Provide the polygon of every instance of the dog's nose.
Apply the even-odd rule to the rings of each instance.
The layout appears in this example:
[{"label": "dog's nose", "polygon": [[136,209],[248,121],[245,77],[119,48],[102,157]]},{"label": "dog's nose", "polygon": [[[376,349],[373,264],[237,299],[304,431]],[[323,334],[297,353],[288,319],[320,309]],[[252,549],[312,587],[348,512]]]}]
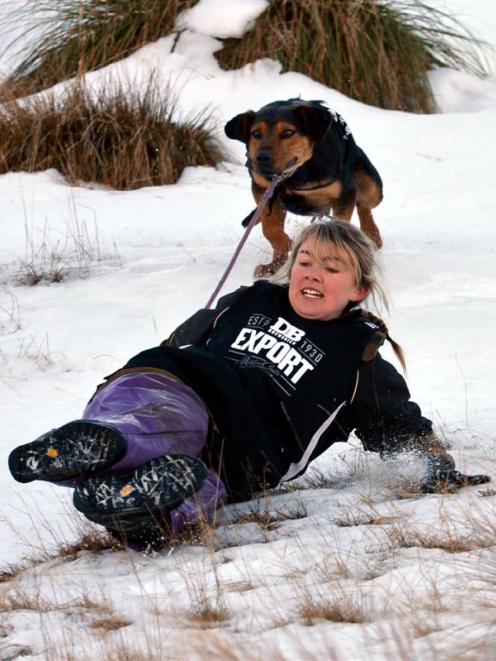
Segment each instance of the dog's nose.
[{"label": "dog's nose", "polygon": [[271,163],[272,157],[271,159],[271,154],[269,150],[261,150],[257,153],[256,158],[256,160],[258,164],[263,165],[267,165]]}]

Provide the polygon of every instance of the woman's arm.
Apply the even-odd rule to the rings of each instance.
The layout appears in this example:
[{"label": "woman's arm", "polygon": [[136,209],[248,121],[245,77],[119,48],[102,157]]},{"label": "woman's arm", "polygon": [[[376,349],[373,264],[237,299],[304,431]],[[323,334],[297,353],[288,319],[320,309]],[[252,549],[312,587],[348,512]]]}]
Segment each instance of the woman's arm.
[{"label": "woman's arm", "polygon": [[485,476],[466,476],[455,470],[455,463],[441,439],[433,431],[431,421],[423,416],[418,405],[410,399],[410,395],[406,382],[393,366],[378,354],[372,361],[362,363],[359,374],[359,382],[356,395],[350,407],[350,418],[357,434],[367,450],[380,452],[381,456],[407,451],[416,451],[428,460],[428,473],[421,486],[424,491],[433,491],[452,487],[456,488],[470,484],[479,484],[490,480]]},{"label": "woman's arm", "polygon": [[375,359],[361,364],[357,391],[351,406],[351,419],[356,428],[356,433],[367,449],[384,453],[398,452],[407,449],[417,438],[429,436],[432,432],[432,422],[422,415],[419,406],[411,400],[409,391],[404,379],[392,365],[377,354]]}]

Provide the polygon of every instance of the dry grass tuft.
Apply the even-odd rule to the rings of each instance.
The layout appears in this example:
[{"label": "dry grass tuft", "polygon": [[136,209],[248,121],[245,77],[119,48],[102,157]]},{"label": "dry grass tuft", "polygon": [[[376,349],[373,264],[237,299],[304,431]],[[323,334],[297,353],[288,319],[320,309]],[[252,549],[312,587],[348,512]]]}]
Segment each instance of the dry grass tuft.
[{"label": "dry grass tuft", "polygon": [[133,623],[130,620],[122,618],[116,614],[109,616],[100,618],[94,622],[89,625],[93,629],[99,630],[106,633],[111,631],[115,631],[130,625]]},{"label": "dry grass tuft", "polygon": [[92,266],[96,263],[121,264],[117,249],[114,243],[114,254],[103,256],[101,252],[96,220],[92,232],[85,221],[79,219],[73,203],[70,208],[70,216],[67,222],[65,237],[61,235],[60,231],[53,232],[46,221],[42,232],[36,231],[25,222],[25,233],[26,241],[25,258],[16,264],[13,279],[15,283],[27,286],[34,286],[40,283],[57,283],[76,278],[87,278],[90,274]]},{"label": "dry grass tuft", "polygon": [[366,611],[363,604],[359,603],[354,596],[341,594],[336,600],[331,597],[327,599],[320,597],[313,597],[307,594],[303,599],[298,609],[298,616],[302,618],[305,625],[311,626],[323,620],[338,623],[353,623],[357,624],[371,621],[370,615]]},{"label": "dry grass tuft", "polygon": [[[229,620],[229,613],[225,604],[224,595],[218,578],[216,564],[211,565],[215,580],[215,584],[212,588],[211,595],[206,583],[206,576],[200,576],[190,577],[185,574],[185,581],[191,604],[190,609],[187,615],[189,620],[197,625],[201,628],[206,629],[221,626]],[[212,559],[215,563],[213,549],[210,549]]]},{"label": "dry grass tuft", "polygon": [[495,541],[494,535],[479,534],[475,531],[463,532],[457,531],[455,528],[449,527],[433,532],[412,527],[408,528],[403,526],[393,525],[390,532],[389,537],[392,543],[398,547],[407,548],[412,548],[416,547],[428,549],[440,549],[448,553],[452,554],[469,552],[475,549],[494,546]]},{"label": "dry grass tuft", "polygon": [[[234,515],[229,521],[229,526],[243,525],[252,523],[257,525],[262,534],[262,538],[265,543],[271,542],[274,538],[272,533],[279,529],[284,521],[297,520],[305,518],[309,515],[303,502],[300,501],[276,504],[271,502],[269,494],[265,494],[264,498],[257,501],[255,505],[251,506],[249,511],[238,511],[234,510]],[[267,507],[270,503],[270,509]]]},{"label": "dry grass tuft", "polygon": [[483,489],[482,489],[477,492],[479,496],[484,497],[489,497],[496,496],[496,488],[494,487],[488,487]]},{"label": "dry grass tuft", "polygon": [[277,530],[280,526],[280,522],[271,512],[265,511],[253,511],[245,514],[241,514],[234,523],[239,524],[254,523],[258,524],[263,531],[268,532]]},{"label": "dry grass tuft", "polygon": [[277,521],[290,520],[298,520],[303,519],[308,517],[308,511],[305,505],[302,501],[284,503],[284,506],[277,509],[274,515]]},{"label": "dry grass tuft", "polygon": [[455,18],[419,1],[364,0],[360,2],[348,0],[272,0],[268,9],[258,17],[252,29],[240,39],[224,39],[224,48],[215,54],[223,69],[237,68],[261,58],[277,58],[282,64],[284,71],[298,71],[361,102],[386,108],[420,112],[433,112],[434,103],[427,75],[431,68],[445,66],[464,69],[482,75],[486,72],[474,44],[481,45]]},{"label": "dry grass tuft", "polygon": [[[0,584],[10,582],[21,576],[26,572],[47,562],[55,560],[66,561],[74,560],[80,552],[84,551],[92,553],[98,553],[105,550],[118,551],[122,550],[122,545],[105,531],[94,529],[89,529],[84,532],[79,539],[74,542],[62,544],[54,550],[38,552],[31,557],[26,559],[18,564],[9,566],[0,570]],[[93,608],[99,606],[87,599],[83,605],[86,608]]]},{"label": "dry grass tuft", "polygon": [[81,538],[74,542],[61,545],[56,552],[56,557],[67,559],[74,559],[81,552],[87,552],[96,554],[106,550],[115,551],[119,551],[123,549],[122,544],[114,537],[105,531],[96,529],[91,529],[84,533]]},{"label": "dry grass tuft", "polygon": [[197,0],[134,0],[131,4],[126,0],[57,0],[37,0],[36,4],[19,2],[11,18],[1,26],[6,32],[14,27],[17,33],[19,24],[29,26],[22,31],[13,45],[27,43],[22,52],[22,59],[2,88],[18,97],[25,96],[52,86],[61,81],[104,66],[128,56],[144,45],[152,42],[172,32],[178,14],[195,4]]},{"label": "dry grass tuft", "polygon": [[11,565],[1,571],[0,572],[0,584],[10,582],[24,572],[26,568],[26,564],[19,564],[17,565]]},{"label": "dry grass tuft", "polygon": [[217,140],[213,137],[210,116],[204,111],[179,123],[174,120],[175,104],[168,94],[162,95],[152,76],[143,94],[130,85],[110,84],[96,97],[83,85],[78,82],[68,87],[62,99],[49,92],[21,102],[13,101],[5,105],[0,113],[0,174],[12,171],[36,172],[54,168],[63,174],[70,183],[91,182],[121,190],[175,183],[185,167],[198,165],[213,166],[227,158]]},{"label": "dry grass tuft", "polygon": [[339,527],[355,527],[363,525],[386,525],[390,524],[398,519],[398,515],[389,515],[381,514],[372,508],[365,510],[358,508],[347,511],[343,516],[332,519],[332,523]]},{"label": "dry grass tuft", "polygon": [[298,480],[298,487],[304,489],[342,489],[347,487],[352,479],[350,476],[342,477],[330,475],[319,469],[313,467],[310,473],[305,475]]},{"label": "dry grass tuft", "polygon": [[196,604],[189,616],[190,621],[195,623],[204,629],[221,626],[229,620],[229,615],[225,606],[220,606],[213,604],[206,600],[206,601]]},{"label": "dry grass tuft", "polygon": [[186,614],[188,619],[203,629],[215,628],[223,625],[228,621],[230,616],[226,604],[224,590],[218,572],[218,557],[211,539],[205,539],[205,546],[208,553],[205,557],[205,565],[193,575],[186,567],[181,571],[190,602],[190,608]]},{"label": "dry grass tuft", "polygon": [[[36,590],[25,590],[21,587],[18,587],[2,594],[0,598],[0,611],[3,613],[19,611],[29,611],[47,613],[47,612],[65,610],[69,604],[61,604],[47,600]],[[74,603],[73,605],[79,605]]]}]

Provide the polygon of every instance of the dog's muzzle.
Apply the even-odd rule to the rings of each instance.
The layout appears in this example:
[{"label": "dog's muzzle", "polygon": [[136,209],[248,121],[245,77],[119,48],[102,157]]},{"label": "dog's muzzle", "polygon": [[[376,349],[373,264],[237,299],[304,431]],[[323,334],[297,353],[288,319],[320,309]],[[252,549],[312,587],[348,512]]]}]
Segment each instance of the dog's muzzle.
[{"label": "dog's muzzle", "polygon": [[274,169],[271,152],[267,150],[261,150],[256,154],[255,163],[257,172],[267,179],[272,180],[276,178],[285,179],[292,175],[298,167],[298,159],[295,157],[286,163],[285,167],[282,171],[278,172]]}]

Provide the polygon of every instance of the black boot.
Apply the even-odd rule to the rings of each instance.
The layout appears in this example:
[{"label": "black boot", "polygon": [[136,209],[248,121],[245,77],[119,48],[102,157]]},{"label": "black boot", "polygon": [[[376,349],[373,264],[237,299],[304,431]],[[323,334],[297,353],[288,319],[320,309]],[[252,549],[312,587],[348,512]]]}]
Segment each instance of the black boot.
[{"label": "black boot", "polygon": [[90,520],[122,535],[134,535],[153,523],[161,528],[163,522],[168,521],[167,512],[179,506],[183,501],[201,488],[208,474],[207,467],[200,459],[186,455],[172,454],[161,456],[150,460],[127,475],[88,478],[77,485],[73,495],[74,506]]},{"label": "black boot", "polygon": [[59,482],[77,477],[90,475],[110,467],[126,455],[127,443],[121,432],[114,428],[94,421],[76,420],[44,434],[34,441],[16,448],[11,453],[8,460],[10,471],[15,480],[25,483],[35,480],[43,480],[53,482]]}]

